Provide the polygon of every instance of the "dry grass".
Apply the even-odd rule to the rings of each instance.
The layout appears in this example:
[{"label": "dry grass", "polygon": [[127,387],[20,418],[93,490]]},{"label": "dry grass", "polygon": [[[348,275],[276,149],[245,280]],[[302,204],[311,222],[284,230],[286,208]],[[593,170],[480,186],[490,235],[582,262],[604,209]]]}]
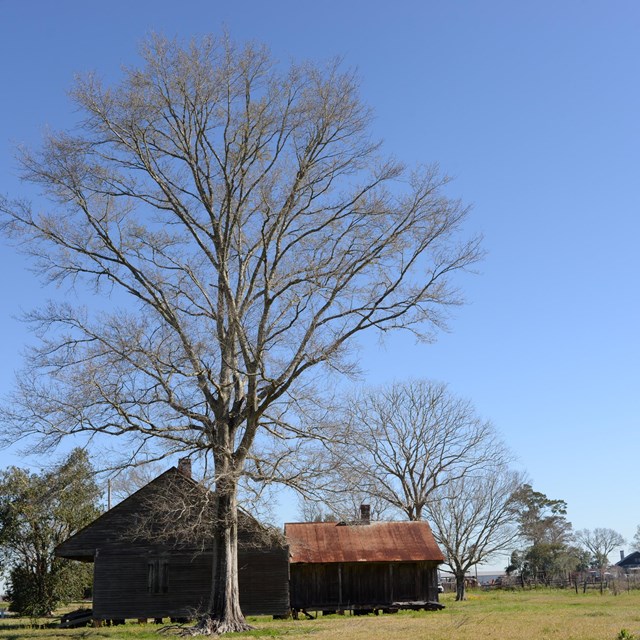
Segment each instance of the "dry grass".
[{"label": "dry grass", "polygon": [[[364,617],[338,616],[320,617],[316,620],[276,621],[264,618],[251,621],[258,628],[250,634],[232,634],[236,637],[251,637],[280,638],[288,640],[441,640],[584,640],[616,640],[622,629],[626,629],[630,638],[640,639],[640,591],[624,592],[617,596],[606,594],[601,596],[597,593],[577,594],[569,590],[564,591],[540,589],[526,592],[471,592],[468,601],[456,604],[448,593],[442,599],[447,608],[439,612],[403,612],[395,615],[369,616]],[[135,640],[166,637],[157,635],[158,626],[152,625],[141,626],[132,624],[116,628],[65,630],[29,628],[29,620],[0,620],[0,640],[65,639],[90,640],[124,638]]]}]

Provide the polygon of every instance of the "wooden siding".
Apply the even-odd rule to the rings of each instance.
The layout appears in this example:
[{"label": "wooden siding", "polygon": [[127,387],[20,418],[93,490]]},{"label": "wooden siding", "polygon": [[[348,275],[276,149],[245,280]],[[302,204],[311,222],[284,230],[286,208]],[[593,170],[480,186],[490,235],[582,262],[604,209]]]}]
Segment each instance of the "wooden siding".
[{"label": "wooden siding", "polygon": [[[164,550],[136,549],[108,551],[103,549],[95,556],[94,583],[94,618],[101,619],[174,618],[193,617],[206,606],[209,599],[212,571],[212,554],[196,554]],[[241,608],[246,615],[285,615],[289,609],[287,548],[247,548],[240,550],[238,558]],[[150,584],[149,566],[157,562],[164,564],[166,573],[166,590]]]},{"label": "wooden siding", "polygon": [[336,609],[381,608],[389,607],[395,602],[420,601],[438,602],[437,579],[437,562],[389,563],[363,563],[316,563],[310,564],[298,563],[290,565],[290,595],[292,608],[311,610]]}]

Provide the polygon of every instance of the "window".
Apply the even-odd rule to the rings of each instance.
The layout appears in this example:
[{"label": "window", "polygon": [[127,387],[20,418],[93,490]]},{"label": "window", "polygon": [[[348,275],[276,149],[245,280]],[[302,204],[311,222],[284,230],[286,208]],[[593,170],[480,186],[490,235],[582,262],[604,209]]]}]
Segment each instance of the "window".
[{"label": "window", "polygon": [[164,559],[155,559],[148,562],[148,592],[154,594],[163,594],[168,593],[168,569],[169,567],[168,560]]}]

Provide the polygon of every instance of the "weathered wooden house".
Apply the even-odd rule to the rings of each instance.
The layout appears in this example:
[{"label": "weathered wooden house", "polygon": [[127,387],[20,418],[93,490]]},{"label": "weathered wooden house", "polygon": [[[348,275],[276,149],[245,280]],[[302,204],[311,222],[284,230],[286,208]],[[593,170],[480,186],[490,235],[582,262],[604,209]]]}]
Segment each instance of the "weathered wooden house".
[{"label": "weathered wooden house", "polygon": [[[212,494],[191,478],[190,467],[187,460],[181,460],[180,469],[172,468],[111,509],[59,546],[56,551],[57,556],[94,563],[93,602],[93,618],[100,620],[163,618],[191,618],[207,604],[210,594],[212,570],[212,552],[201,541],[206,538],[195,522],[208,510]],[[239,515],[239,547],[238,558],[241,608],[246,615],[286,615],[289,610],[288,567],[288,549],[283,542],[245,513]],[[177,505],[186,519],[180,532],[173,535],[159,521]],[[166,503],[167,509],[155,507]]]},{"label": "weathered wooden house", "polygon": [[292,610],[382,610],[409,607],[416,608],[438,602],[437,566],[445,560],[427,522],[370,522],[366,517],[356,523],[298,523],[285,525],[285,536],[290,552],[290,598]]}]

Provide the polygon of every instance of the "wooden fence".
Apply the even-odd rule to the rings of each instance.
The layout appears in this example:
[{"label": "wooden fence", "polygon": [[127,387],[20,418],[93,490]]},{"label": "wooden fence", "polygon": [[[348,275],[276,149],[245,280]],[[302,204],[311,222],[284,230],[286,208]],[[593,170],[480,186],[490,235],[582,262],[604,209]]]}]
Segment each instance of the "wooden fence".
[{"label": "wooden fence", "polygon": [[636,575],[607,576],[603,581],[592,576],[576,575],[568,578],[538,579],[524,579],[519,576],[505,576],[488,585],[479,585],[483,590],[504,589],[527,589],[548,588],[573,589],[577,592],[586,592],[592,590],[609,591],[615,594],[640,589],[640,576]]}]

